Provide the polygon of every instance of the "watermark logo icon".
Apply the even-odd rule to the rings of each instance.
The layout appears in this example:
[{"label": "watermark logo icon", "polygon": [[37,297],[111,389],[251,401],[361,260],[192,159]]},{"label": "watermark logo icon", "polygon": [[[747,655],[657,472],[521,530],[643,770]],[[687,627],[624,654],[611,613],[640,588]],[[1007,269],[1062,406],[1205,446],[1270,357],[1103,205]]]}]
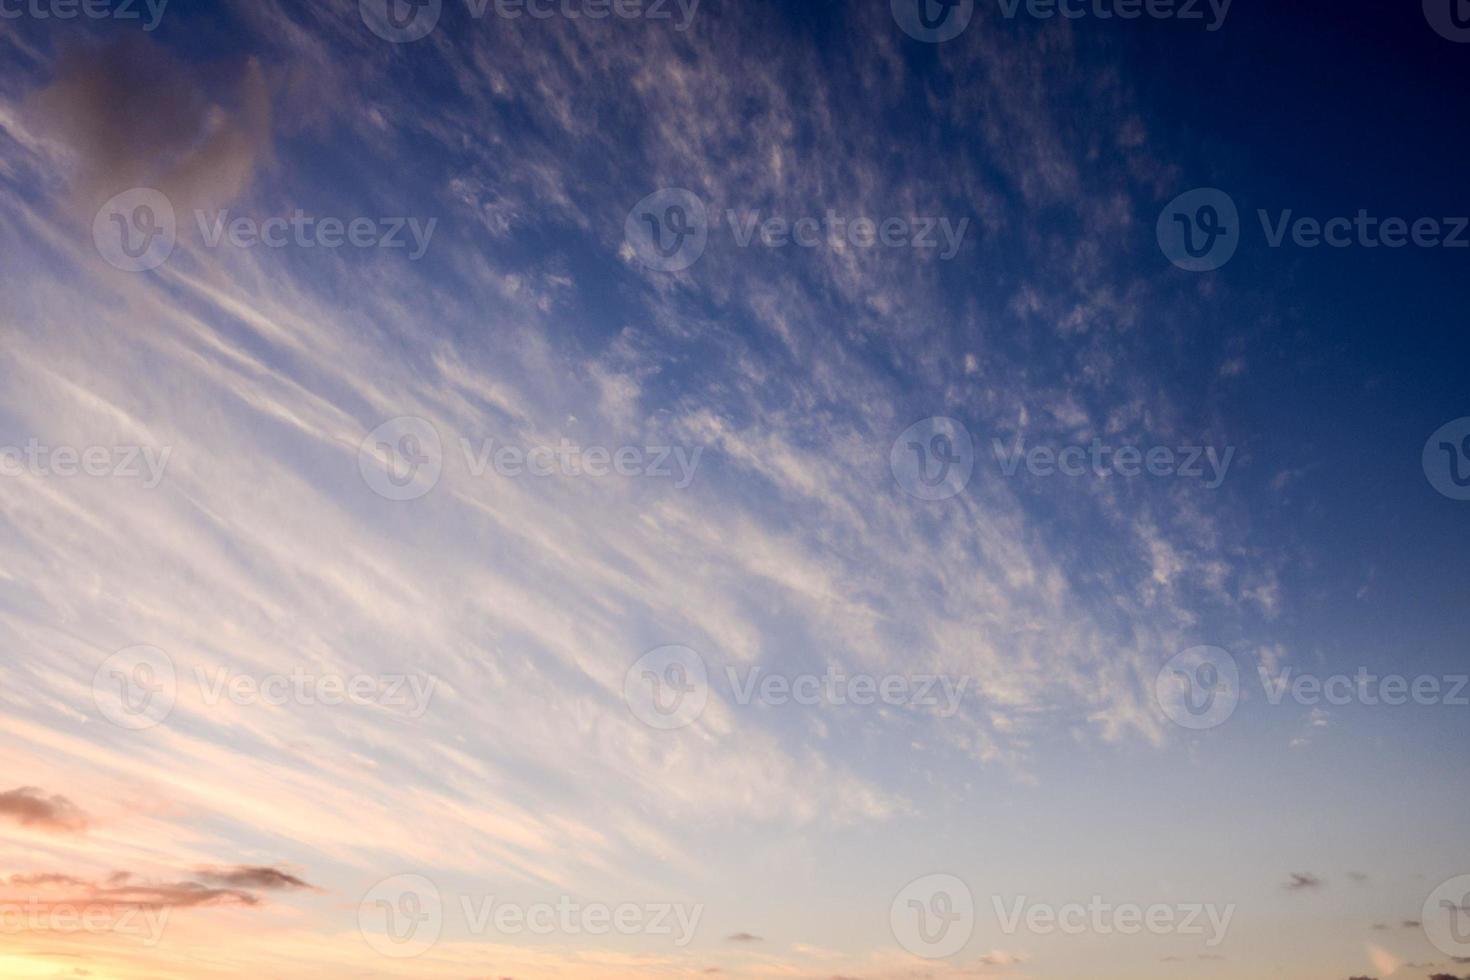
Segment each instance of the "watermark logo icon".
[{"label": "watermark logo icon", "polygon": [[1192,272],[1212,271],[1223,266],[1234,256],[1241,239],[1241,227],[1238,210],[1232,198],[1223,191],[1213,188],[1200,188],[1179,195],[1165,207],[1157,222],[1156,233],[1159,245],[1166,257],[1177,267]]},{"label": "watermark logo icon", "polygon": [[1432,486],[1443,496],[1457,500],[1470,500],[1470,417],[1463,417],[1447,423],[1430,436],[1423,449],[1422,464],[1426,476]]},{"label": "watermark logo icon", "polygon": [[1212,646],[1198,646],[1182,652],[1171,658],[1156,676],[1155,693],[1158,704],[1169,720],[1182,727],[1197,730],[1213,728],[1227,721],[1238,706],[1241,689],[1239,668],[1234,658],[1227,650]]},{"label": "watermark logo icon", "polygon": [[421,955],[437,943],[443,928],[443,900],[438,888],[425,876],[414,874],[400,874],[379,881],[363,896],[357,914],[359,930],[368,946],[381,955],[394,958],[408,958]]},{"label": "watermark logo icon", "polygon": [[1436,32],[1448,40],[1458,43],[1470,43],[1470,0],[1423,0],[1423,9],[1427,21]]},{"label": "watermark logo icon", "polygon": [[970,433],[963,423],[949,417],[931,417],[913,424],[896,439],[890,450],[890,468],[897,483],[907,493],[922,500],[933,501],[948,499],[963,491],[972,477],[975,463],[974,443]]},{"label": "watermark logo icon", "polygon": [[958,952],[970,941],[975,925],[974,897],[967,885],[957,877],[947,874],[930,874],[916,879],[904,887],[893,899],[890,909],[890,924],[893,936],[900,946],[911,954],[927,959],[939,959],[951,956]]},{"label": "watermark logo icon", "polygon": [[708,218],[704,202],[690,191],[680,188],[663,188],[645,197],[636,204],[625,219],[625,241],[640,262],[652,269],[669,272],[680,271],[691,266],[702,256],[708,242]]},{"label": "watermark logo icon", "polygon": [[389,500],[404,501],[421,497],[433,489],[442,474],[443,462],[442,444],[437,429],[425,419],[414,416],[401,416],[383,423],[370,432],[359,446],[359,468],[364,481],[372,491]]},{"label": "watermark logo icon", "polygon": [[122,271],[139,272],[155,269],[164,264],[173,252],[177,239],[176,217],[171,202],[163,193],[150,188],[134,188],[115,196],[104,203],[95,215],[92,229],[94,245],[104,260]]},{"label": "watermark logo icon", "polygon": [[359,14],[364,23],[376,36],[393,43],[407,43],[419,40],[431,32],[437,24],[442,13],[442,0],[359,0]]},{"label": "watermark logo icon", "polygon": [[1426,937],[1435,948],[1446,955],[1457,959],[1470,957],[1470,875],[1460,875],[1443,882],[1427,897],[1422,910],[1421,921]]},{"label": "watermark logo icon", "polygon": [[895,21],[904,32],[916,40],[928,43],[940,43],[954,38],[966,29],[974,13],[974,0],[890,0],[891,11]]},{"label": "watermark logo icon", "polygon": [[141,730],[158,725],[169,715],[174,706],[177,694],[177,679],[174,665],[170,657],[160,649],[146,645],[137,645],[121,650],[105,659],[94,674],[92,685],[93,701],[102,715],[112,723],[128,730]]},{"label": "watermark logo icon", "polygon": [[707,666],[699,653],[682,645],[667,645],[648,652],[638,659],[625,674],[623,697],[634,716],[652,728],[666,731],[681,728],[694,722],[705,709],[709,694]]}]

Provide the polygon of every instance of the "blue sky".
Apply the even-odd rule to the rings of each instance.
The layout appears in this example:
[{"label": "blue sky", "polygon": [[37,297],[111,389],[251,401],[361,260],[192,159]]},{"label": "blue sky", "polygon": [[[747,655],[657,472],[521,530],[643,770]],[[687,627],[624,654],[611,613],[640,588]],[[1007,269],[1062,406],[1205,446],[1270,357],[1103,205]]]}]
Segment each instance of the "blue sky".
[{"label": "blue sky", "polygon": [[[1222,20],[1043,18],[977,0],[956,37],[924,41],[899,3],[667,5],[668,17],[508,17],[445,0],[426,35],[394,43],[368,1],[172,4],[157,18],[41,19],[32,7],[0,7],[0,451],[0,759],[0,964],[13,976],[305,976],[1172,977],[1384,978],[1460,974],[1469,951],[1426,914],[1467,873],[1464,673],[1470,525],[1437,442],[1466,436],[1463,250],[1270,243],[1282,219],[1431,219],[1442,238],[1469,212],[1455,104],[1470,55],[1416,6],[1233,3]],[[652,904],[694,917],[691,932],[487,929],[466,912],[488,897],[512,906]],[[1005,926],[1001,908],[1066,909],[1094,901],[1226,917],[1228,927],[1124,934],[1108,918],[1075,932]],[[1176,267],[1157,231],[1198,212],[1198,188],[1235,207],[1235,253],[1204,272]],[[1441,695],[1402,705],[1269,694],[1281,675],[1432,677]],[[838,673],[896,685],[886,702],[741,694],[753,671],[791,684]],[[967,891],[975,913],[935,943],[905,920],[913,895],[932,913]],[[692,220],[704,245],[663,254],[638,232],[650,214],[665,246]],[[443,906],[403,945],[393,923],[428,894]],[[105,929],[68,929],[56,910],[81,903],[105,910]],[[1055,460],[1097,442],[1112,462],[1059,474]],[[56,449],[97,450],[97,473],[70,473]],[[169,233],[139,259],[122,248],[159,220]],[[1160,476],[1111,453],[1162,451]],[[355,703],[328,703],[333,686],[367,678]],[[128,911],[167,918],[155,937],[134,931]]]}]

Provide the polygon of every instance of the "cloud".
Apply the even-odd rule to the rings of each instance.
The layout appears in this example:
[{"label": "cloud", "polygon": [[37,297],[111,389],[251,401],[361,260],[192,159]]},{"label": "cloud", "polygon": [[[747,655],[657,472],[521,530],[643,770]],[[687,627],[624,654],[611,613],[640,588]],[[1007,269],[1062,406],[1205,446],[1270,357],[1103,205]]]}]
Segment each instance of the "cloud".
[{"label": "cloud", "polygon": [[137,186],[153,187],[169,197],[177,210],[226,205],[249,186],[261,161],[269,155],[271,111],[265,78],[260,64],[252,58],[235,67],[200,68],[183,64],[164,47],[139,36],[96,47],[67,48],[56,64],[54,82],[33,94],[26,104],[26,117],[38,133],[66,144],[72,165],[74,204],[88,213],[112,195]]},{"label": "cloud", "polygon": [[1298,872],[1291,872],[1289,881],[1283,887],[1289,891],[1296,891],[1317,889],[1323,886],[1323,881],[1312,873]]},{"label": "cloud", "polygon": [[187,908],[222,905],[257,906],[261,901],[258,891],[315,889],[300,878],[267,866],[237,866],[231,868],[203,870],[196,875],[202,880],[159,881],[143,878],[131,872],[117,871],[100,880],[91,880],[68,874],[46,872],[16,874],[3,881],[9,889],[26,889],[25,898],[41,905],[100,904],[121,908]]},{"label": "cloud", "polygon": [[23,826],[32,826],[55,832],[77,833],[86,829],[88,822],[86,814],[66,797],[58,795],[47,796],[37,787],[21,787],[0,794],[0,814],[12,817]]},{"label": "cloud", "polygon": [[269,866],[234,866],[236,867],[202,869],[197,873],[202,880],[231,887],[267,890],[292,889],[309,889],[313,887],[298,877]]},{"label": "cloud", "polygon": [[116,872],[101,881],[92,881],[61,874],[25,874],[12,876],[5,882],[11,889],[25,888],[24,899],[43,907],[91,904],[99,904],[122,908],[187,908],[216,905],[256,905],[260,901],[257,896],[243,889],[217,888],[191,881],[161,882],[138,879],[130,872]]}]

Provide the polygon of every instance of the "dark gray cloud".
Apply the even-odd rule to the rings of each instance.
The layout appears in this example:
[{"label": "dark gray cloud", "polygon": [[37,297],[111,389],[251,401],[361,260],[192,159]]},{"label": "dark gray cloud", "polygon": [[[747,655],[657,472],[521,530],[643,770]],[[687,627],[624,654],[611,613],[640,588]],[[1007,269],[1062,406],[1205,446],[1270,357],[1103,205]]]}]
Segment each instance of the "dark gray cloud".
[{"label": "dark gray cloud", "polygon": [[205,881],[229,887],[263,890],[308,889],[313,887],[298,877],[269,866],[241,866],[201,869],[198,873],[199,877]]},{"label": "dark gray cloud", "polygon": [[269,154],[271,123],[270,99],[262,69],[254,58],[234,67],[199,68],[182,64],[160,46],[144,38],[130,38],[103,47],[69,49],[58,61],[53,82],[27,100],[27,114],[38,131],[65,144],[73,155],[73,189],[77,207],[88,211],[117,193],[140,185],[164,192],[178,208],[223,206],[249,187],[259,162]]},{"label": "dark gray cloud", "polygon": [[1307,872],[1291,872],[1289,881],[1284,885],[1285,889],[1291,891],[1314,890],[1322,887],[1324,882],[1314,874]]},{"label": "dark gray cloud", "polygon": [[314,887],[297,877],[268,866],[237,866],[232,868],[214,869],[198,874],[203,881],[156,881],[144,879],[131,872],[117,871],[98,881],[57,873],[15,874],[2,882],[9,889],[31,889],[31,897],[54,905],[105,904],[121,908],[183,908],[220,905],[255,906],[262,901],[257,891],[288,889],[310,889]]},{"label": "dark gray cloud", "polygon": [[66,797],[58,795],[47,796],[37,787],[21,787],[0,794],[0,815],[10,816],[24,826],[31,826],[58,832],[79,832],[86,829],[88,822],[86,814]]}]

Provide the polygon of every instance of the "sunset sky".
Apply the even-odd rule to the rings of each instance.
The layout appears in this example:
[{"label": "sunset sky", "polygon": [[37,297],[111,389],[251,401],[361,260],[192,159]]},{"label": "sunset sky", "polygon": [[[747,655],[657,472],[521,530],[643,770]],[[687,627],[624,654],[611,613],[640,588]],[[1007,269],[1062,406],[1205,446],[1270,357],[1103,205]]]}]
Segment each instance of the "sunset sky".
[{"label": "sunset sky", "polygon": [[0,0],[0,978],[910,978],[1332,980],[1470,976],[1470,528],[1470,198],[1465,181],[1470,24],[1461,0],[1400,4],[1183,0],[1124,18],[1131,0],[1037,1],[842,0]]}]

